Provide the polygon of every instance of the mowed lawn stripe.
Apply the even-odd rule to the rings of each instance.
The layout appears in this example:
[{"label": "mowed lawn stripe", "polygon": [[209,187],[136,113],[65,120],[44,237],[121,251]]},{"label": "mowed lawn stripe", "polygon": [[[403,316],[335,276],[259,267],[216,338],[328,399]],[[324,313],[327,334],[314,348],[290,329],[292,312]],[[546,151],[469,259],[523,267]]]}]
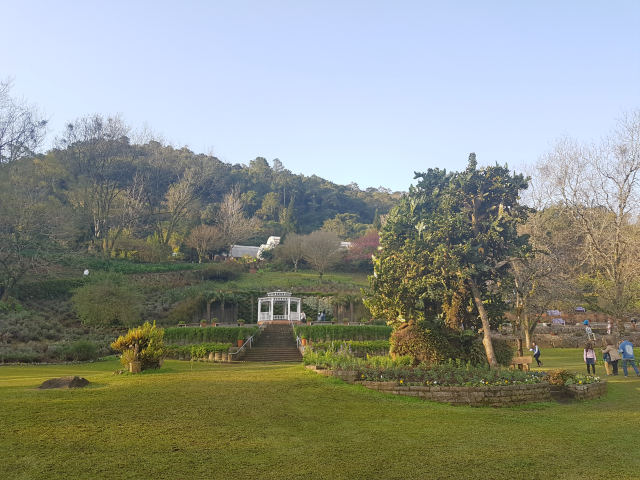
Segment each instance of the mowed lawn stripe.
[{"label": "mowed lawn stripe", "polygon": [[[602,399],[568,405],[549,403],[502,409],[455,407],[375,392],[307,371],[301,365],[257,364],[228,365],[167,361],[162,371],[135,376],[110,374],[118,367],[116,360],[91,364],[59,366],[13,366],[0,368],[0,412],[3,478],[346,478],[585,478],[601,475],[611,478],[636,478],[640,467],[637,427],[640,423],[639,380],[616,378],[609,383],[610,393]],[[35,387],[48,378],[77,374],[87,377],[93,384],[85,389],[40,391]],[[545,350],[545,367],[581,365],[578,350]]]}]

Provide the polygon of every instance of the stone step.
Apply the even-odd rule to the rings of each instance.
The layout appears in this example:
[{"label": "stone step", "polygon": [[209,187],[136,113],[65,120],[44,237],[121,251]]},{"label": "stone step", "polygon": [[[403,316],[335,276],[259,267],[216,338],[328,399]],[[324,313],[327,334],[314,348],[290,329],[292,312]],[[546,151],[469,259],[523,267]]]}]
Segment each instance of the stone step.
[{"label": "stone step", "polygon": [[302,355],[297,348],[296,342],[290,325],[267,325],[253,347],[246,352],[240,361],[249,362],[276,362],[280,361],[293,362],[302,362]]}]

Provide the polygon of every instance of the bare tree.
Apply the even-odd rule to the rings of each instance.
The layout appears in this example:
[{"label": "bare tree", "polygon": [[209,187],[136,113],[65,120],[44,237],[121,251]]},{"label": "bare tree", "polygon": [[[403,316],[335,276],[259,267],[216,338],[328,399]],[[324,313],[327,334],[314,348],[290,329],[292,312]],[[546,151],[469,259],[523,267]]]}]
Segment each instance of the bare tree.
[{"label": "bare tree", "polygon": [[305,237],[294,233],[291,233],[287,235],[283,244],[278,246],[275,251],[277,257],[284,259],[285,261],[289,261],[293,263],[295,272],[297,272],[298,263],[303,257],[303,248]]},{"label": "bare tree", "polygon": [[243,211],[243,204],[240,198],[240,194],[238,189],[234,188],[225,196],[219,210],[215,215],[215,219],[220,231],[225,249],[230,256],[233,247],[241,242],[245,241],[253,236],[259,227],[260,221],[255,217],[247,218]]},{"label": "bare tree", "polygon": [[32,155],[43,143],[47,133],[48,120],[45,115],[36,105],[30,104],[24,99],[16,99],[9,95],[13,80],[8,79],[0,82],[0,163],[10,163],[28,155]]},{"label": "bare tree", "polygon": [[537,163],[532,182],[533,189],[542,206],[560,206],[575,221],[574,242],[581,250],[581,266],[585,268],[587,286],[598,299],[597,307],[615,316],[619,321],[634,308],[640,293],[640,233],[638,222],[640,210],[640,109],[623,114],[613,132],[598,144],[582,145],[568,137],[561,138]]},{"label": "bare tree", "polygon": [[48,266],[59,248],[56,245],[58,238],[56,228],[62,225],[66,228],[67,224],[71,223],[68,218],[63,218],[64,208],[57,200],[50,198],[48,186],[40,179],[33,175],[30,166],[19,163],[0,166],[0,285],[0,300],[6,300],[17,284],[21,282],[29,272],[35,272]]},{"label": "bare tree", "polygon": [[339,237],[333,233],[328,231],[318,230],[305,237],[303,245],[303,257],[319,274],[321,279],[326,269],[335,264],[340,260],[343,252],[341,248],[341,241]]},{"label": "bare tree", "polygon": [[156,230],[160,244],[169,244],[171,237],[179,223],[188,213],[190,207],[197,201],[196,189],[198,182],[198,174],[193,168],[187,168],[184,173],[178,181],[170,185],[162,205],[163,211],[156,215]]},{"label": "bare tree", "polygon": [[513,296],[509,296],[514,307],[515,321],[515,329],[520,342],[523,334],[527,348],[531,348],[531,337],[537,325],[537,316],[550,309],[572,308],[563,302],[575,301],[579,290],[576,280],[578,274],[574,266],[579,263],[580,250],[572,243],[575,228],[572,224],[572,219],[559,208],[550,208],[530,215],[526,224],[521,226],[518,233],[529,235],[529,242],[534,254],[527,258],[513,258],[510,265],[513,282]]},{"label": "bare tree", "polygon": [[201,263],[203,258],[205,258],[207,254],[222,244],[222,239],[219,228],[205,225],[200,225],[193,228],[185,241],[185,243],[188,247],[196,250],[199,258],[199,263]]},{"label": "bare tree", "polygon": [[131,129],[120,116],[106,118],[98,114],[82,118],[68,124],[63,136],[56,139],[56,145],[59,152],[74,178],[76,186],[69,198],[73,205],[81,211],[84,216],[92,219],[94,239],[100,241],[105,252],[113,248],[113,240],[109,237],[120,216],[119,208],[126,204],[122,197],[125,193],[125,187],[134,169],[130,156],[129,134]]}]

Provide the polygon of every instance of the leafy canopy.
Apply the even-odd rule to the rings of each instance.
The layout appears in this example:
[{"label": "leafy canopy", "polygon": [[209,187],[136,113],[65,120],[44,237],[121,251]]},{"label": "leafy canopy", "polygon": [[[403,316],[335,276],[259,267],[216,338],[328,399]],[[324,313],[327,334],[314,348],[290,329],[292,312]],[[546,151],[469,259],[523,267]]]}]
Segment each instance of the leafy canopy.
[{"label": "leafy canopy", "polygon": [[[367,302],[375,317],[401,323],[409,320],[438,319],[451,327],[478,325],[479,307],[484,309],[492,320],[498,320],[505,308],[500,299],[500,288],[508,272],[510,258],[526,256],[530,251],[526,236],[519,236],[516,227],[526,219],[528,210],[518,203],[519,190],[527,188],[527,179],[522,175],[511,174],[507,166],[477,168],[475,154],[470,154],[468,168],[462,172],[449,172],[438,169],[430,169],[425,173],[415,173],[419,181],[390,213],[385,226],[381,230],[380,250],[374,258],[374,274],[369,281],[374,294]],[[472,290],[475,285],[481,297],[481,307],[474,302]]]}]

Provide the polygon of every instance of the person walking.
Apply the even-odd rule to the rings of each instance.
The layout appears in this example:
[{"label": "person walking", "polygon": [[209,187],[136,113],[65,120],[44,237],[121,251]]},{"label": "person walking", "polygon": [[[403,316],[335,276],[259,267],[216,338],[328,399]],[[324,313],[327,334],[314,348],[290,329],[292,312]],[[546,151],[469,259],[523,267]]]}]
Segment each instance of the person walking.
[{"label": "person walking", "polygon": [[321,320],[323,323],[326,319],[326,314],[324,309],[323,308],[321,315]]},{"label": "person walking", "polygon": [[307,317],[306,316],[305,312],[303,311],[302,310],[300,317],[300,321],[305,322],[306,322]]},{"label": "person walking", "polygon": [[609,337],[606,341],[606,348],[600,351],[605,355],[609,355],[608,362],[612,369],[612,373],[608,372],[609,375],[614,375],[614,376],[618,375],[618,363],[621,358],[611,339]]},{"label": "person walking", "polygon": [[584,360],[587,366],[587,371],[589,375],[591,372],[592,368],[594,376],[596,372],[595,369],[596,359],[597,361],[596,355],[591,343],[587,343],[583,356],[584,356]]},{"label": "person walking", "polygon": [[637,320],[635,318],[631,318],[631,324],[632,330],[636,331],[637,327]]},{"label": "person walking", "polygon": [[618,352],[622,354],[622,358],[623,372],[625,377],[628,377],[627,364],[630,364],[633,368],[636,374],[636,375],[640,377],[640,372],[635,364],[635,360],[633,346],[632,342],[625,338],[625,340],[619,345]]},{"label": "person walking", "polygon": [[530,351],[533,351],[533,356],[537,363],[537,366],[541,366],[544,364],[539,360],[540,354],[540,350],[536,342],[532,343],[533,347]]}]

